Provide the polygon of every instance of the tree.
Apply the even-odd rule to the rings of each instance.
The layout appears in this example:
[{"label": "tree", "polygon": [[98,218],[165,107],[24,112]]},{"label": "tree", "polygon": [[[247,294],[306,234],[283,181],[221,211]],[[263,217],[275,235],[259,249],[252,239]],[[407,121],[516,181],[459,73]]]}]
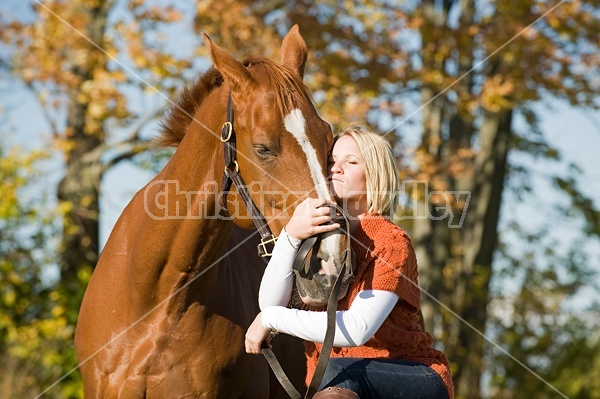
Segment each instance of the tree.
[{"label": "tree", "polygon": [[[532,233],[512,222],[506,227],[517,234],[519,244],[503,242],[500,246],[503,260],[497,267],[497,273],[505,276],[500,283],[497,276],[491,289],[494,293],[490,308],[489,330],[495,342],[533,369],[537,376],[530,372],[522,372],[522,365],[492,347],[487,350],[488,368],[492,376],[491,395],[496,398],[550,398],[559,397],[593,398],[600,396],[600,385],[596,377],[600,369],[600,337],[598,333],[598,303],[589,302],[576,308],[568,302],[577,294],[580,300],[590,295],[579,292],[584,288],[597,291],[599,287],[588,284],[597,274],[590,265],[590,259],[580,250],[580,238],[574,240],[573,248],[563,251],[555,238],[551,237],[548,230]],[[511,287],[506,287],[506,281],[511,281]]]},{"label": "tree", "polygon": [[[43,109],[55,143],[61,150],[66,172],[56,191],[64,214],[62,221],[62,240],[60,248],[61,284],[74,292],[81,291],[77,275],[81,270],[94,268],[99,254],[99,188],[103,174],[120,161],[128,159],[150,147],[144,131],[163,111],[165,101],[157,101],[148,93],[154,90],[167,97],[180,83],[184,71],[191,63],[170,53],[160,33],[169,24],[181,18],[181,13],[171,6],[162,7],[147,5],[142,1],[129,2],[126,7],[119,7],[115,1],[56,1],[33,4],[26,10],[2,22],[0,38],[12,56],[11,60],[3,63],[35,93]],[[145,97],[143,105],[131,100],[135,95]],[[73,306],[78,307],[79,298],[74,298]]]},{"label": "tree", "polygon": [[[449,357],[459,365],[454,371],[459,395],[470,398],[479,391],[479,383],[483,368],[481,356],[483,340],[471,327],[485,332],[487,317],[487,305],[490,299],[489,283],[493,274],[492,261],[496,248],[501,201],[508,173],[507,155],[516,142],[530,141],[531,134],[516,131],[514,121],[519,113],[530,120],[532,128],[536,127],[535,115],[530,107],[532,103],[549,93],[574,100],[578,90],[582,93],[580,105],[593,105],[593,90],[588,79],[569,64],[575,60],[577,49],[568,43],[587,40],[597,29],[583,22],[594,14],[588,9],[568,6],[559,9],[526,33],[511,42],[512,38],[551,9],[551,4],[499,2],[489,16],[485,16],[473,3],[447,2],[448,10],[438,9],[431,18],[426,16],[425,31],[435,31],[436,19],[448,21],[447,13],[456,12],[452,7],[461,7],[458,29],[444,26],[439,34],[457,41],[456,55],[451,54],[441,57],[444,65],[453,64],[458,66],[457,74],[449,74],[452,79],[460,77],[474,66],[477,52],[489,55],[502,44],[509,43],[504,51],[492,59],[479,73],[471,75],[453,87],[458,101],[449,101],[446,95],[437,98],[428,107],[435,109],[435,103],[440,102],[439,122],[430,124],[438,127],[438,131],[424,141],[423,150],[441,166],[441,171],[452,169],[452,158],[460,157],[461,151],[466,150],[473,154],[468,173],[457,176],[442,172],[443,180],[451,190],[470,190],[472,195],[465,223],[458,241],[454,241],[444,227],[424,229],[433,232],[430,243],[445,243],[450,250],[458,244],[463,250],[462,258],[451,271],[450,307],[470,324],[450,322],[449,336],[445,343]],[[441,275],[446,255],[424,266]],[[475,115],[465,112],[477,97],[479,98]],[[449,70],[447,66],[430,62],[431,70]],[[582,31],[571,31],[567,26],[582,23]],[[567,75],[573,82],[572,86],[559,84]],[[439,143],[432,152],[430,144],[432,138]],[[431,93],[437,95],[442,87],[438,86]],[[543,137],[537,137],[538,144],[543,144]],[[431,56],[439,56],[438,49]],[[479,27],[474,23],[480,18]],[[432,98],[426,93],[424,99]]]},{"label": "tree", "polygon": [[[50,278],[49,270],[55,261],[52,236],[57,232],[57,224],[53,222],[56,216],[47,197],[36,188],[43,176],[40,170],[42,162],[50,155],[44,150],[27,152],[17,147],[6,148],[4,134],[0,138],[0,356],[4,371],[0,379],[0,396],[7,398],[34,397],[77,364],[72,346],[73,324],[69,321],[76,317],[76,310],[68,308],[68,294],[57,288],[55,279]],[[63,398],[80,397],[81,383],[77,375],[72,375],[62,381],[61,388],[51,393],[48,397]]]},{"label": "tree", "polygon": [[[29,396],[31,392],[39,393],[76,366],[72,338],[80,302],[86,285],[99,254],[99,190],[102,177],[112,166],[150,148],[147,130],[162,112],[167,98],[181,83],[185,70],[191,63],[172,54],[160,33],[171,23],[181,18],[181,13],[172,7],[156,7],[135,0],[120,8],[115,1],[62,1],[32,2],[13,2],[12,7],[0,16],[0,43],[4,44],[0,57],[0,68],[8,71],[26,85],[37,98],[43,111],[42,117],[51,128],[52,148],[58,150],[64,160],[65,174],[57,189],[59,213],[52,215],[60,220],[60,244],[53,249],[59,254],[55,260],[61,270],[56,286],[45,286],[41,280],[42,266],[50,264],[48,259],[37,263],[25,258],[16,263],[12,254],[3,265],[8,279],[2,286],[7,292],[9,313],[3,314],[6,357],[19,361],[8,363],[23,371],[14,381],[23,381],[22,389],[10,393],[18,397]],[[78,373],[67,376],[58,389],[53,389],[48,395],[64,398],[81,396],[80,379]],[[18,231],[19,226],[9,223],[7,218],[7,232]],[[33,313],[20,320],[19,309]],[[12,248],[14,256],[29,252]],[[153,90],[163,95],[163,101],[152,94]],[[11,387],[9,373],[5,380]],[[138,103],[136,95],[145,99]],[[44,225],[38,219],[36,227]],[[22,280],[13,280],[17,274]]]}]

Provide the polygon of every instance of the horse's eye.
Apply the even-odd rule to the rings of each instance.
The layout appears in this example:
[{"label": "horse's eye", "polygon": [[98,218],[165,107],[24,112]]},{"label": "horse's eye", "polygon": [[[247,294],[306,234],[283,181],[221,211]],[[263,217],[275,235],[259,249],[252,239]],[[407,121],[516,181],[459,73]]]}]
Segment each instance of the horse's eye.
[{"label": "horse's eye", "polygon": [[262,157],[268,157],[275,156],[275,154],[265,146],[263,145],[254,145],[254,148],[257,154]]}]

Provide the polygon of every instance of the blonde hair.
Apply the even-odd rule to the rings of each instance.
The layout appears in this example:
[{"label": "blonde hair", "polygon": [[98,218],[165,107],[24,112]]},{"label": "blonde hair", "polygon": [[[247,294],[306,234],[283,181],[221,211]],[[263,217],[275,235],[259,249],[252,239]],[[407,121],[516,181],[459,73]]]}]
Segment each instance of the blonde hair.
[{"label": "blonde hair", "polygon": [[369,213],[376,213],[392,220],[398,203],[399,185],[399,180],[395,157],[391,146],[384,138],[367,127],[352,125],[337,134],[335,140],[345,136],[349,136],[353,138],[365,163],[368,210]]}]

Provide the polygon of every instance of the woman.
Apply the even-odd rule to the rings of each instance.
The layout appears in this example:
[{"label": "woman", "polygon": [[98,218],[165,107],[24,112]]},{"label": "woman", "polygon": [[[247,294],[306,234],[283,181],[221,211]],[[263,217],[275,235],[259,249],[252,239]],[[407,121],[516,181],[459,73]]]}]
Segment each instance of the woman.
[{"label": "woman", "polygon": [[[346,129],[337,138],[330,154],[329,167],[331,188],[339,205],[344,207],[350,217],[353,250],[356,256],[355,278],[346,295],[338,304],[334,348],[319,391],[315,394],[314,399],[331,398],[453,398],[453,387],[447,359],[444,354],[432,347],[433,339],[419,324],[420,296],[416,258],[409,236],[391,221],[397,204],[398,182],[397,169],[390,145],[380,136],[365,128],[353,126]],[[280,235],[271,260],[265,271],[259,294],[260,312],[246,333],[246,352],[260,354],[260,346],[272,329],[305,339],[308,371],[307,382],[312,378],[326,330],[326,312],[287,308],[293,283],[292,264],[297,249],[302,240],[316,234],[339,229],[339,224],[329,224],[330,214],[325,200],[307,199],[296,208],[291,219]]]}]

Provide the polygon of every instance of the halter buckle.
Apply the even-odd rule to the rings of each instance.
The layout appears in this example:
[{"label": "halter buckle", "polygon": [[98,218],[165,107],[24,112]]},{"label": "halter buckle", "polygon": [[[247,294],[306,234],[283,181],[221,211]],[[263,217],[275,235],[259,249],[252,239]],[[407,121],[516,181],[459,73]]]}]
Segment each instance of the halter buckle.
[{"label": "halter buckle", "polygon": [[261,238],[261,241],[259,245],[258,243],[258,252],[259,256],[263,258],[272,256],[273,249],[272,247],[270,251],[267,249],[266,245],[269,244],[273,244],[273,247],[276,242],[278,238],[271,234],[271,236],[266,238]]},{"label": "halter buckle", "polygon": [[230,139],[233,131],[233,127],[231,122],[227,121],[222,126],[221,138],[220,138],[223,143],[228,142]]}]

